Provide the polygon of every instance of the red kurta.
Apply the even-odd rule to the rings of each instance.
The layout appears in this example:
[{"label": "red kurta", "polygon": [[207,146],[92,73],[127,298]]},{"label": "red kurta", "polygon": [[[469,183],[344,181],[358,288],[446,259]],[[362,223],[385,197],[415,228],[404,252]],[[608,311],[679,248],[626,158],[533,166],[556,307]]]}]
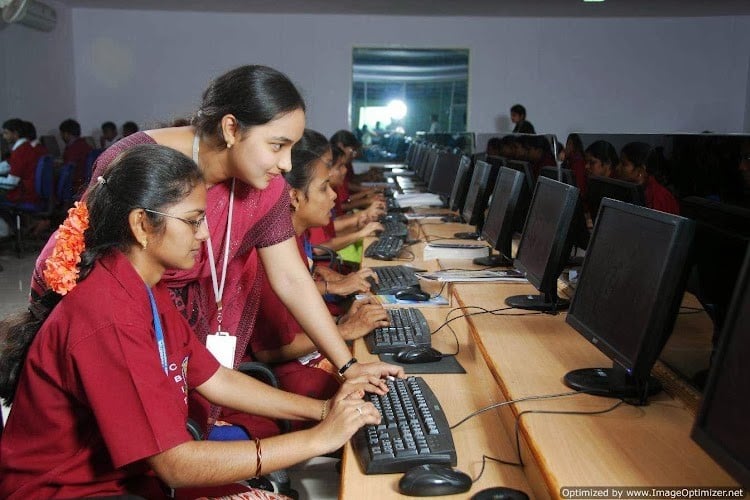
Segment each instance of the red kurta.
[{"label": "red kurta", "polygon": [[656,180],[653,176],[649,175],[644,187],[644,193],[646,205],[649,208],[668,213],[679,215],[680,211],[679,204],[670,191],[660,184]]},{"label": "red kurta", "polygon": [[87,155],[93,149],[84,138],[79,137],[74,139],[66,145],[63,154],[63,163],[74,163],[73,182],[74,192],[78,192],[84,182]]},{"label": "red kurta", "polygon": [[43,156],[40,151],[36,149],[27,141],[25,141],[12,151],[8,161],[10,167],[9,174],[20,178],[19,184],[13,189],[8,192],[6,196],[7,200],[14,203],[36,203],[39,199],[35,187],[36,170],[39,159]]}]

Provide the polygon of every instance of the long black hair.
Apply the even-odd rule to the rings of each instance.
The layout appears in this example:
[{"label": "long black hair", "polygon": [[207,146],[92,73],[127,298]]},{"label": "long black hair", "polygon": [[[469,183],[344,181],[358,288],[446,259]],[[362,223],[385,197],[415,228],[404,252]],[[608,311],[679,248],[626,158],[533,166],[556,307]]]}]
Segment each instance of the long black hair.
[{"label": "long black hair", "polygon": [[304,133],[299,141],[293,145],[291,152],[292,169],[283,175],[287,182],[291,187],[299,190],[307,194],[310,183],[314,174],[314,168],[315,162],[331,149],[328,140],[325,136],[318,132],[310,129],[305,129]]},{"label": "long black hair", "polygon": [[[105,170],[97,183],[86,192],[85,199],[89,215],[89,227],[84,233],[85,249],[81,255],[78,281],[85,279],[99,258],[113,249],[127,252],[136,242],[130,228],[128,217],[132,209],[145,208],[161,211],[185,198],[202,179],[202,175],[196,164],[185,155],[168,147],[156,145],[140,145],[129,149],[118,156]],[[12,401],[29,347],[46,318],[62,297],[51,289],[31,303],[27,311],[17,313],[0,322],[0,396],[8,406]],[[149,212],[144,213],[157,231],[163,231],[165,222],[163,216]]]},{"label": "long black hair", "polygon": [[221,119],[228,114],[234,115],[238,121],[241,130],[245,131],[251,127],[268,123],[280,115],[300,109],[305,111],[305,102],[296,87],[286,75],[272,68],[258,65],[246,65],[231,70],[215,79],[204,92],[201,105],[192,123],[200,134],[209,137],[216,137],[223,141],[221,129]]}]

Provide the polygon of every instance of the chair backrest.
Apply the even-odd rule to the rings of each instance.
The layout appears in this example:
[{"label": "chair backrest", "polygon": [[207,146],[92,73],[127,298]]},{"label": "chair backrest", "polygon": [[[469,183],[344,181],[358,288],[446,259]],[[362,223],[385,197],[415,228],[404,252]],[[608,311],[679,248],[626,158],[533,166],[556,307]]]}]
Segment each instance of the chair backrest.
[{"label": "chair backrest", "polygon": [[65,209],[71,206],[76,197],[73,187],[72,178],[73,171],[75,167],[75,163],[68,163],[63,165],[58,174],[58,179],[56,193],[58,203]]},{"label": "chair backrest", "polygon": [[93,166],[96,160],[103,150],[101,149],[93,149],[87,154],[84,176],[83,185],[87,187],[90,182],[93,171]]},{"label": "chair backrest", "polygon": [[45,155],[38,160],[35,177],[35,189],[37,194],[42,201],[48,201],[54,196],[54,161],[52,155]]}]

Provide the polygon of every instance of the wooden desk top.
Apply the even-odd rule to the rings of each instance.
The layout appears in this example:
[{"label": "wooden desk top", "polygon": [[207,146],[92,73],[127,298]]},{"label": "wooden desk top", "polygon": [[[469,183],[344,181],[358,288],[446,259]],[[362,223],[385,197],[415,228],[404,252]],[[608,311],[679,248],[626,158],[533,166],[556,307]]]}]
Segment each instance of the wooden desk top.
[{"label": "wooden desk top", "polygon": [[[732,486],[737,484],[689,437],[694,417],[682,404],[665,393],[660,393],[645,407],[622,406],[609,413],[598,415],[572,415],[530,414],[522,417],[521,429],[530,459],[537,462],[543,483],[532,481],[532,487],[538,496],[557,496],[562,486],[662,486],[697,485]],[[564,322],[565,312],[554,316],[545,314],[514,316],[477,315],[467,318],[479,349],[483,352],[493,375],[507,400],[537,395],[563,393],[571,390],[561,382],[564,374],[573,369],[592,367],[611,367],[611,361]],[[482,286],[457,285],[455,289],[459,304],[498,308],[503,307],[505,296],[535,291],[527,284],[483,284]],[[608,409],[617,401],[585,394],[556,399],[522,402],[513,406],[513,414],[528,410],[579,411],[588,412]],[[506,314],[525,314],[508,310]]]}]

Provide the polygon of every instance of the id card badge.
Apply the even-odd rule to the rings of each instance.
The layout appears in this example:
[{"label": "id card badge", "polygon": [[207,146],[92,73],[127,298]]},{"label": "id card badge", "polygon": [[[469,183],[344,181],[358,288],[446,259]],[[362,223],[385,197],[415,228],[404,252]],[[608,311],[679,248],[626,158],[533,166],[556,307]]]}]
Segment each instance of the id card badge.
[{"label": "id card badge", "polygon": [[236,337],[231,335],[227,332],[222,332],[221,331],[208,335],[206,341],[206,346],[209,351],[219,362],[222,365],[232,370],[235,356],[236,344]]}]

